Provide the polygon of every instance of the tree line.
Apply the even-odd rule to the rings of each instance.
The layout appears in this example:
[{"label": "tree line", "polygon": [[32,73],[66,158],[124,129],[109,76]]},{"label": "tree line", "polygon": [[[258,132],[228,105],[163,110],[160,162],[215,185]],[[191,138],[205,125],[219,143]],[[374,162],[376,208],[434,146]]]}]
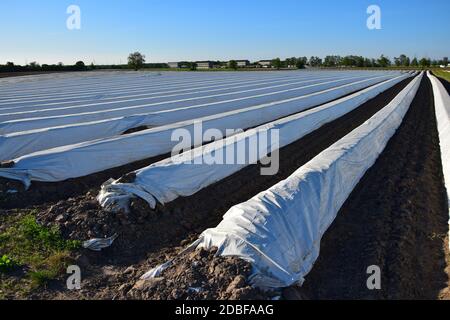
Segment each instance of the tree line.
[{"label": "tree line", "polygon": [[[277,69],[288,68],[293,68],[302,69],[308,66],[318,68],[322,67],[331,68],[356,67],[365,68],[407,67],[416,68],[438,67],[442,65],[447,66],[449,62],[447,56],[440,60],[425,58],[419,59],[415,57],[412,59],[404,54],[402,54],[392,60],[383,55],[376,59],[353,55],[344,56],[334,55],[328,55],[323,59],[317,56],[305,57],[293,57],[282,60],[278,58],[271,60],[272,67]],[[86,66],[83,61],[78,61],[73,65],[65,65],[61,63],[49,65],[45,64],[40,65],[36,62],[32,62],[24,66],[16,65],[12,62],[8,62],[4,65],[0,65],[0,72],[46,71],[81,71],[97,69],[132,69],[137,70],[143,68],[168,68],[168,65],[164,63],[145,63],[145,56],[138,52],[133,52],[128,57],[128,64],[124,65],[106,65],[96,66],[93,64]],[[186,69],[195,70],[196,66],[195,62],[183,62],[181,63]],[[228,64],[229,68],[237,69],[237,65],[236,61],[232,60]],[[227,62],[216,61],[219,66]],[[251,65],[256,65],[256,62]]]},{"label": "tree line", "polygon": [[315,56],[310,57],[309,59],[305,57],[296,58],[296,57],[289,58],[283,61],[278,58],[272,60],[272,66],[277,69],[286,68],[291,68],[295,67],[301,69],[307,66],[312,67],[352,67],[369,68],[374,67],[379,68],[394,67],[437,67],[442,65],[447,66],[449,61],[447,56],[440,60],[425,58],[418,59],[415,57],[412,59],[402,53],[399,57],[395,57],[393,61],[384,55],[382,55],[377,59],[353,55],[344,56],[334,55],[328,55],[323,59],[319,57]]},{"label": "tree line", "polygon": [[362,67],[366,68],[375,67],[379,67],[383,68],[388,67],[437,67],[441,65],[448,66],[448,57],[444,57],[443,59],[439,60],[422,57],[419,61],[417,57],[411,58],[402,53],[400,56],[390,59],[384,55],[382,55],[377,59],[369,58],[361,56],[350,55],[342,57],[338,55],[332,55],[326,56],[323,60],[318,57],[311,57],[308,62],[308,65],[314,67]]},{"label": "tree line", "polygon": [[4,65],[0,65],[0,72],[18,72],[41,71],[82,71],[91,69],[96,68],[92,65],[90,66],[86,66],[83,61],[78,61],[73,65],[65,65],[61,62],[57,64],[40,64],[36,62],[31,62],[25,66],[17,65],[12,62],[8,62]]}]

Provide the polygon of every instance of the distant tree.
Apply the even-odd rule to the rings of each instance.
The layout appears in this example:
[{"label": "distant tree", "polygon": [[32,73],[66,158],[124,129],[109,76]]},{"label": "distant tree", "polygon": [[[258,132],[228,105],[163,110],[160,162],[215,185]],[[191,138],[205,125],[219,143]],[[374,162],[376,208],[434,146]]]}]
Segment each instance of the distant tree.
[{"label": "distant tree", "polygon": [[332,55],[333,56],[326,56],[323,63],[325,67],[335,67],[340,65],[342,61],[340,60],[342,60],[340,56],[336,56]]},{"label": "distant tree", "polygon": [[372,60],[368,58],[365,58],[364,61],[364,67],[372,67],[374,66]]},{"label": "distant tree", "polygon": [[187,65],[189,65],[189,69],[192,71],[198,70],[197,69],[197,64],[195,62],[191,62]]},{"label": "distant tree", "polygon": [[400,66],[409,66],[409,59],[405,54],[401,54],[398,59],[399,59],[399,62]]},{"label": "distant tree", "polygon": [[306,64],[306,62],[302,59],[304,58],[298,58],[297,60],[296,58],[296,62],[295,64],[296,68],[300,69],[304,69]]},{"label": "distant tree", "polygon": [[364,67],[364,57],[360,56],[356,56],[355,58],[356,66],[359,67]]},{"label": "distant tree", "polygon": [[411,62],[410,63],[410,58],[408,57],[406,57],[404,64],[404,66],[408,66],[406,67],[410,66]]},{"label": "distant tree", "polygon": [[135,53],[130,53],[128,57],[128,65],[134,69],[136,71],[143,67],[142,66],[145,62],[145,55],[143,55],[139,52],[133,52]]},{"label": "distant tree", "polygon": [[383,55],[380,55],[382,56],[378,59],[378,63],[380,67],[387,67],[391,65],[391,61],[388,58]]},{"label": "distant tree", "polygon": [[424,58],[423,58],[419,61],[419,65],[422,67],[429,67],[431,63],[430,59]]},{"label": "distant tree", "polygon": [[287,58],[284,63],[286,66],[287,67],[294,67],[296,64],[296,60],[298,60],[294,57],[290,57],[292,58]]},{"label": "distant tree", "polygon": [[312,67],[318,67],[322,65],[322,59],[318,58],[320,57],[312,56],[309,61],[309,65]]},{"label": "distant tree", "polygon": [[237,70],[238,66],[237,61],[235,60],[230,60],[229,63],[229,67],[232,69]]},{"label": "distant tree", "polygon": [[41,68],[41,66],[35,61],[30,62],[26,68],[29,70],[35,71],[39,71]]},{"label": "distant tree", "polygon": [[215,61],[212,61],[212,68],[220,68],[222,64],[219,60]]},{"label": "distant tree", "polygon": [[85,65],[83,61],[77,61],[74,66],[75,70],[76,70],[80,71],[85,69]]},{"label": "distant tree", "polygon": [[324,66],[327,67],[334,67],[335,65],[334,61],[332,57],[333,56],[326,56],[324,59]]},{"label": "distant tree", "polygon": [[302,61],[298,61],[302,59],[300,58],[293,57],[286,59],[285,63],[287,67],[300,69],[304,68],[304,63],[303,65]]},{"label": "distant tree", "polygon": [[363,57],[361,56],[349,55],[351,56],[346,56],[341,60],[340,64],[344,66],[364,67],[367,66],[369,61]]},{"label": "distant tree", "polygon": [[278,70],[282,67],[281,59],[279,58],[275,58],[277,59],[273,59],[272,62],[272,66]]},{"label": "distant tree", "polygon": [[418,62],[417,58],[415,57],[414,57],[410,64],[410,66],[417,67],[419,65]]},{"label": "distant tree", "polygon": [[351,56],[347,56],[343,57],[343,58],[341,62],[342,65],[347,67],[349,66],[353,66],[354,64],[354,62]]},{"label": "distant tree", "polygon": [[306,67],[308,61],[307,57],[299,57],[298,59],[297,57],[297,62],[296,64],[297,68],[301,69],[305,68],[305,65]]},{"label": "distant tree", "polygon": [[12,62],[8,62],[5,64],[9,67],[14,67],[14,63]]}]

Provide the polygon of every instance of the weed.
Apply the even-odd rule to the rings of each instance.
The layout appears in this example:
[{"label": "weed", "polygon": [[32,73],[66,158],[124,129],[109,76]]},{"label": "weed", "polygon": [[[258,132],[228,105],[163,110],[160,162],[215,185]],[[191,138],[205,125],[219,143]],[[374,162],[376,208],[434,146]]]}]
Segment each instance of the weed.
[{"label": "weed", "polygon": [[53,279],[58,275],[51,270],[41,270],[39,271],[31,271],[29,274],[30,278],[32,282],[31,284],[32,288],[40,287],[45,285],[51,280]]},{"label": "weed", "polygon": [[14,268],[16,265],[14,261],[9,257],[6,255],[4,255],[0,257],[0,272],[6,273],[7,272]]},{"label": "weed", "polygon": [[71,259],[70,252],[81,247],[81,242],[74,240],[65,240],[56,227],[52,227],[48,228],[37,223],[35,216],[36,212],[30,212],[29,214],[8,222],[9,227],[3,230],[0,234],[0,252],[5,252],[9,254],[2,257],[0,264],[0,270],[8,270],[10,265],[21,265],[26,266],[29,281],[31,289],[45,284],[50,280],[57,278],[65,272],[65,268],[71,263]]}]

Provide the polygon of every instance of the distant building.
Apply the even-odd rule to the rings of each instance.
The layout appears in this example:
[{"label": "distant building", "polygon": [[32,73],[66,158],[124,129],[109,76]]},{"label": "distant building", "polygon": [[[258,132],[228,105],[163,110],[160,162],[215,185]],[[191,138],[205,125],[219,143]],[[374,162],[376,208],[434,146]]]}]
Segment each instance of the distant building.
[{"label": "distant building", "polygon": [[236,60],[237,66],[240,67],[247,67],[250,63],[250,61],[248,60]]},{"label": "distant building", "polygon": [[268,68],[272,66],[272,60],[262,60],[258,61],[258,63],[261,67],[266,68]]},{"label": "distant building", "polygon": [[198,61],[197,63],[196,61],[197,69],[209,69],[213,68],[214,64],[212,61]]},{"label": "distant building", "polygon": [[169,67],[170,68],[179,68],[181,67],[180,62],[169,62],[167,63]]}]

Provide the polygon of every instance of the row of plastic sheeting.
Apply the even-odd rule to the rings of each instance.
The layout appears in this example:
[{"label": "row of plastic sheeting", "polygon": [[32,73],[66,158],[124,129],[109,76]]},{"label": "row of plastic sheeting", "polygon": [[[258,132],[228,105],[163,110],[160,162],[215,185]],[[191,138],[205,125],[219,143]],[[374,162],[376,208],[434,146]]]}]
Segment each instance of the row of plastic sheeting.
[{"label": "row of plastic sheeting", "polygon": [[[172,138],[173,131],[183,129],[188,131],[195,140],[193,144],[198,145],[211,139],[205,139],[203,134],[194,134],[195,124],[201,123],[204,129],[213,128],[221,131],[225,135],[229,129],[237,129],[250,127],[292,114],[337,98],[361,89],[371,84],[377,83],[381,79],[370,79],[308,95],[256,106],[236,111],[169,125],[121,136],[55,148],[37,152],[20,157],[14,160],[14,166],[6,168],[0,168],[0,176],[21,181],[28,187],[32,181],[54,182],[87,175],[123,165],[136,161],[171,152],[172,148],[179,144],[178,140]],[[406,78],[410,74],[401,76]]]},{"label": "row of plastic sheeting", "polygon": [[[129,200],[133,197],[141,197],[154,209],[157,202],[164,204],[182,196],[189,196],[210,185],[227,177],[248,165],[264,158],[270,153],[274,155],[276,150],[297,140],[325,124],[334,120],[355,109],[405,78],[402,76],[373,86],[348,96],[307,111],[280,119],[232,136],[169,158],[134,172],[135,178],[134,182],[121,183],[117,180],[108,182],[104,184],[98,198],[101,205],[110,210],[123,209],[127,211]],[[235,155],[240,152],[239,157],[244,161],[238,161]],[[230,161],[225,161],[227,156]]]},{"label": "row of plastic sheeting", "polygon": [[[162,73],[152,72],[106,72],[96,71],[82,74],[78,73],[63,74],[59,77],[42,75],[26,77],[21,77],[22,81],[12,81],[13,79],[17,80],[20,78],[6,78],[0,79],[0,101],[34,101],[37,99],[47,99],[56,100],[62,98],[68,97],[72,98],[81,96],[94,98],[100,95],[103,97],[109,97],[126,92],[147,92],[157,88],[179,86],[197,84],[216,83],[229,80],[259,78],[269,78],[273,76],[273,73],[267,73],[263,74],[249,73],[244,75],[233,73],[212,74],[178,73],[166,72]],[[298,74],[293,74],[279,73],[285,77],[294,76]],[[9,83],[5,82],[10,79]]]},{"label": "row of plastic sheeting", "polygon": [[[155,114],[143,114],[99,121],[49,128],[6,134],[0,137],[0,149],[4,150],[0,155],[0,161],[14,159],[24,155],[39,151],[92,140],[111,137],[118,135],[130,128],[134,128],[148,125],[153,122],[154,123]],[[290,103],[289,105],[285,105],[279,110],[274,111],[274,115],[286,116],[290,113],[301,111],[305,108],[313,106],[313,103],[322,103],[336,98],[342,95],[385,79],[385,77],[374,79],[364,80],[338,87],[304,95],[305,99],[301,96],[293,98],[276,101],[277,105],[281,103]],[[167,123],[186,120],[192,116],[182,115],[183,111],[171,113],[166,115],[166,121]],[[236,110],[235,113],[241,112],[245,113],[249,107]],[[253,106],[253,108],[270,106],[272,103]],[[260,116],[255,113],[252,119],[260,119]],[[262,123],[252,123],[248,127]],[[404,77],[409,76],[409,74],[405,74],[399,77]],[[245,128],[244,122],[240,128]],[[267,121],[274,120],[273,119],[264,119]],[[270,115],[266,111],[265,115]],[[204,112],[199,114],[200,117]],[[323,93],[323,96],[318,95]]]},{"label": "row of plastic sheeting", "polygon": [[448,92],[441,82],[434,76],[428,72],[428,76],[432,84],[434,100],[438,131],[440,143],[440,147],[443,170],[445,184],[447,192],[448,205],[449,209],[449,216],[450,214],[450,97]]},{"label": "row of plastic sheeting", "polygon": [[62,85],[62,80],[47,81],[42,79],[35,88],[29,89],[24,82],[13,86],[8,90],[6,85],[0,87],[0,113],[4,110],[13,111],[38,110],[47,107],[59,108],[65,105],[83,104],[88,101],[95,102],[104,101],[128,97],[144,97],[150,95],[155,95],[170,91],[180,92],[211,88],[243,83],[268,82],[279,79],[287,81],[301,78],[310,79],[322,77],[361,75],[399,73],[399,71],[393,72],[354,71],[350,72],[332,71],[315,72],[311,71],[301,71],[297,72],[274,72],[223,73],[219,75],[210,73],[198,74],[194,77],[191,73],[167,73],[161,74],[151,73],[147,76],[130,76],[125,73],[121,76],[110,77],[99,72],[90,73],[88,80],[78,77],[68,77],[66,85]]},{"label": "row of plastic sheeting", "polygon": [[[250,279],[255,286],[266,288],[278,288],[303,283],[304,277],[311,269],[319,254],[320,242],[323,235],[334,220],[340,208],[368,169],[372,166],[400,125],[416,94],[422,78],[420,74],[385,107],[362,125],[322,152],[287,178],[269,189],[257,195],[246,202],[233,206],[224,216],[222,221],[217,227],[204,231],[199,238],[190,248],[201,247],[207,248],[218,247],[218,254],[225,256],[237,256],[252,263],[253,273]],[[145,274],[143,278],[156,276],[173,262],[169,261]]]},{"label": "row of plastic sheeting", "polygon": [[[21,119],[0,122],[0,134],[4,134],[23,131],[95,121],[127,116],[135,114],[147,114],[145,124],[149,126],[158,126],[189,119],[238,109],[262,103],[274,102],[280,100],[308,94],[327,89],[354,82],[358,80],[370,80],[374,78],[386,78],[396,76],[391,73],[373,76],[359,76],[321,82],[308,85],[302,85],[292,88],[261,93],[242,93],[226,99],[222,99],[216,95],[209,96],[201,98],[176,99],[174,100],[125,106],[96,111],[86,111],[77,113],[62,115]],[[190,100],[193,104],[187,104]]]},{"label": "row of plastic sheeting", "polygon": [[[278,90],[293,88],[302,88],[309,84],[318,84],[326,82],[326,80],[338,80],[340,77],[323,75],[316,77],[307,77],[299,75],[297,78],[286,78],[282,80],[274,80],[268,79],[269,81],[256,83],[246,80],[245,82],[235,81],[230,86],[223,88],[217,82],[212,90],[210,87],[205,90],[190,90],[186,93],[178,86],[174,89],[168,89],[169,85],[152,93],[151,91],[142,94],[138,94],[131,92],[124,96],[85,102],[80,103],[75,100],[70,100],[66,102],[34,103],[30,106],[22,107],[13,106],[9,107],[4,107],[0,109],[0,122],[15,120],[34,118],[38,117],[42,118],[56,116],[79,114],[85,112],[90,112],[116,110],[120,108],[148,106],[154,106],[153,111],[157,111],[174,109],[189,102],[190,103],[200,100],[206,103],[209,101],[217,101],[220,99],[224,99],[243,97],[258,93],[276,92]],[[340,79],[349,78],[349,75],[341,74]],[[21,104],[27,103],[20,99]]]}]

